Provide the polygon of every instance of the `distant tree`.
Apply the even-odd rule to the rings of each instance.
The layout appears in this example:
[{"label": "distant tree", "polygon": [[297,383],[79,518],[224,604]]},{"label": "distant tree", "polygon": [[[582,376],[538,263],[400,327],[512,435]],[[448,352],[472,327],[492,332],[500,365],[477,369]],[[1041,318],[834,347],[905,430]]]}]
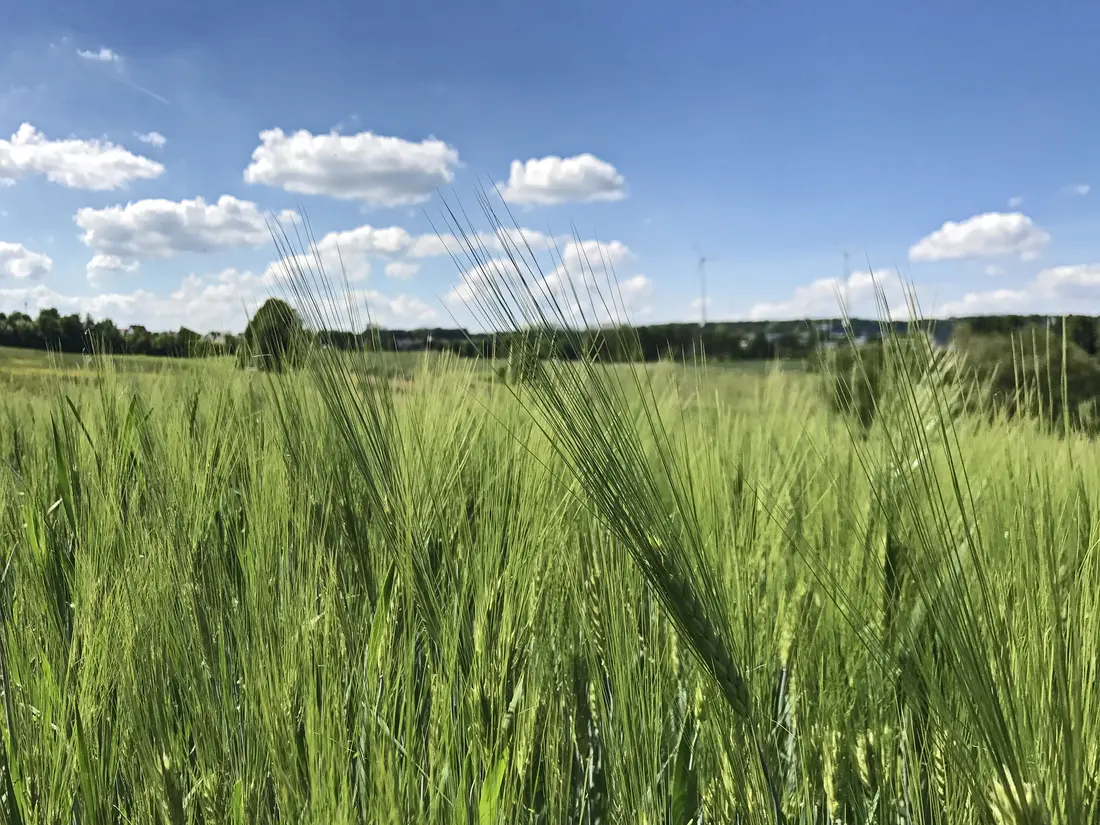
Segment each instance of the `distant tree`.
[{"label": "distant tree", "polygon": [[1097,319],[1089,316],[1071,315],[1064,319],[1066,337],[1089,355],[1097,355],[1100,350],[1100,336],[1098,336]]},{"label": "distant tree", "polygon": [[92,349],[97,352],[113,353],[117,354],[123,351],[124,343],[122,334],[114,323],[108,319],[96,322],[87,317],[85,324]]},{"label": "distant tree", "polygon": [[1063,348],[1060,341],[1052,341],[1048,347],[1040,329],[1022,331],[1013,335],[972,336],[964,341],[969,369],[983,392],[977,400],[987,404],[987,410],[999,410],[1014,416],[1024,415],[1043,419],[1057,429],[1067,413],[1072,426],[1091,432],[1100,429],[1096,415],[1100,408],[1100,361],[1071,340],[1066,342],[1066,357],[1063,363]]},{"label": "distant tree", "polygon": [[60,349],[65,352],[80,352],[86,350],[85,324],[78,314],[74,313],[60,318]]},{"label": "distant tree", "polygon": [[249,321],[243,336],[243,344],[238,350],[238,365],[243,366],[254,366],[262,370],[279,371],[295,364],[302,351],[303,325],[300,315],[285,301],[275,298],[269,298]]},{"label": "distant tree", "polygon": [[202,342],[202,336],[186,327],[181,327],[175,335],[176,340],[174,344],[174,350],[172,354],[178,357],[187,357],[201,354],[200,350],[200,346]]},{"label": "distant tree", "polygon": [[40,310],[36,324],[42,340],[45,346],[53,350],[58,350],[61,346],[61,316],[56,309],[49,308]]},{"label": "distant tree", "polygon": [[153,337],[149,330],[142,325],[132,325],[124,334],[123,339],[125,351],[130,354],[140,354],[147,355],[152,353],[152,345]]}]

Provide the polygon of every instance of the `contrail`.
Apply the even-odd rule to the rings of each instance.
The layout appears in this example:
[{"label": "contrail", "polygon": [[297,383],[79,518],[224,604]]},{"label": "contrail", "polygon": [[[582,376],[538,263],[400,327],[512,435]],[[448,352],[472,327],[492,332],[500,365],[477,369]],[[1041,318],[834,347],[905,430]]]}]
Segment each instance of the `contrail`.
[{"label": "contrail", "polygon": [[169,100],[157,93],[137,83],[122,75],[118,75],[118,79],[126,85],[134,89],[144,93],[166,105],[171,105]]}]

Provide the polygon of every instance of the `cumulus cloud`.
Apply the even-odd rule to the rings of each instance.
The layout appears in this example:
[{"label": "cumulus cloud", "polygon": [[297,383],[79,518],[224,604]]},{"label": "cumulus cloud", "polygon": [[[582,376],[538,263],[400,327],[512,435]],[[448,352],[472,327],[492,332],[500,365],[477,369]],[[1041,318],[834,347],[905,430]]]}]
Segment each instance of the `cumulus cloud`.
[{"label": "cumulus cloud", "polygon": [[[317,269],[317,256],[323,271],[334,276],[344,273],[351,281],[362,281],[370,275],[372,258],[387,258],[386,275],[392,278],[410,278],[420,269],[417,261],[435,257],[455,255],[461,258],[468,252],[463,242],[450,235],[430,233],[415,235],[400,226],[378,227],[363,225],[352,229],[329,232],[316,243],[315,255],[295,256],[290,262],[305,268]],[[536,230],[512,227],[495,232],[476,232],[467,240],[479,251],[502,253],[507,249],[528,256],[528,247],[535,255],[557,244],[559,248],[569,242],[564,238],[555,239]],[[275,262],[267,270],[266,276],[271,283],[287,280],[283,262]]]},{"label": "cumulus cloud", "polygon": [[385,268],[385,273],[387,277],[398,279],[408,279],[414,277],[418,272],[420,268],[419,264],[402,261],[394,261],[387,264]]},{"label": "cumulus cloud", "polygon": [[1020,212],[1006,213],[991,212],[973,216],[961,222],[948,221],[939,229],[926,236],[910,247],[909,258],[914,261],[937,261],[955,259],[983,257],[1017,256],[1024,260],[1033,260],[1050,241],[1049,233],[1034,224],[1030,218]]},{"label": "cumulus cloud", "polygon": [[1029,296],[1028,290],[1004,288],[995,290],[968,292],[960,299],[947,302],[940,307],[937,314],[946,317],[961,317],[988,314],[1014,313],[1026,307]]},{"label": "cumulus cloud", "polygon": [[[555,299],[563,306],[568,306],[573,298],[570,283],[583,295],[590,289],[598,290],[600,294],[592,293],[593,303],[614,303],[616,295],[607,293],[608,280],[614,277],[614,270],[633,258],[631,250],[620,241],[602,242],[594,240],[577,241],[572,240],[559,246],[550,264],[541,267],[545,275],[532,281],[532,288],[545,297]],[[509,257],[501,256],[486,260],[463,273],[461,280],[444,299],[453,306],[468,304],[487,295],[488,286],[495,281],[510,278],[514,275],[516,266]],[[633,276],[641,279],[617,281],[619,292],[626,283],[626,294],[648,288],[649,281],[643,276]],[[581,308],[573,306],[574,313]],[[525,267],[523,272],[524,276],[528,274]]]},{"label": "cumulus cloud", "polygon": [[[1065,313],[1100,314],[1100,263],[1050,267],[1040,270],[1032,280],[1022,285],[966,292],[959,298],[935,306],[921,300],[921,312],[938,317],[958,317],[1009,313],[1058,315]],[[796,290],[793,299],[787,302],[758,304],[749,314],[758,320],[838,315],[838,295],[839,279],[823,279]],[[873,284],[869,273],[858,273],[849,278],[847,302],[851,314],[877,316],[873,293]],[[874,279],[885,290],[893,318],[908,318],[904,290],[897,277],[876,273]]]},{"label": "cumulus cloud", "polygon": [[516,160],[511,163],[509,181],[500,189],[503,199],[511,203],[530,205],[551,205],[575,202],[614,201],[626,197],[626,180],[612,164],[586,153],[567,158],[549,156],[524,162]]},{"label": "cumulus cloud", "polygon": [[[202,197],[177,202],[163,199],[148,199],[102,209],[80,208],[75,217],[76,224],[83,230],[82,241],[98,255],[118,259],[120,267],[142,260],[168,258],[184,252],[202,253],[239,246],[259,246],[271,242],[270,232],[264,216],[254,203],[223,194],[215,203],[208,204]],[[280,220],[293,221],[298,217],[292,212],[282,212]]]},{"label": "cumulus cloud", "polygon": [[619,288],[621,293],[625,299],[632,299],[649,295],[652,288],[652,281],[646,276],[642,274],[638,274],[619,282]]},{"label": "cumulus cloud", "polygon": [[[287,279],[288,270],[319,273],[318,268],[331,277],[346,277],[352,281],[365,280],[371,274],[371,257],[400,258],[408,256],[424,257],[420,248],[423,236],[413,236],[401,226],[379,227],[364,225],[353,229],[329,232],[317,242],[314,249],[305,255],[295,255],[288,259],[274,262],[269,266],[265,275],[269,282],[276,283]],[[437,254],[443,254],[446,250],[441,250]]]},{"label": "cumulus cloud", "polygon": [[1047,268],[1040,271],[1035,279],[1035,288],[1039,290],[1058,297],[1071,300],[1075,299],[1100,300],[1100,264],[1087,264],[1083,265],[1069,265]]},{"label": "cumulus cloud", "polygon": [[111,63],[117,63],[121,62],[121,56],[109,48],[101,47],[98,51],[84,50],[78,50],[77,53],[83,59],[96,62]]},{"label": "cumulus cloud", "polygon": [[382,326],[403,327],[416,327],[437,321],[438,313],[434,308],[415,296],[403,294],[390,298],[375,290],[367,290],[355,294],[363,303],[373,322]]},{"label": "cumulus cloud", "polygon": [[568,288],[570,284],[602,290],[606,285],[607,277],[616,269],[632,258],[632,253],[626,245],[619,241],[603,242],[592,240],[579,241],[573,240],[556,248],[561,257],[558,265],[542,278],[535,281],[535,286],[548,295],[558,295]]},{"label": "cumulus cloud", "polygon": [[1073,313],[1100,314],[1100,263],[1050,267],[1040,270],[1032,281],[1022,287],[970,292],[958,300],[947,303],[936,313],[945,316],[959,316],[1004,313],[1047,313],[1052,314]]},{"label": "cumulus cloud", "polygon": [[104,140],[71,138],[56,140],[49,139],[29,123],[23,123],[9,139],[0,139],[0,181],[13,181],[28,175],[43,175],[50,181],[70,188],[103,191],[125,188],[131,181],[157,179],[164,171],[164,165]]},{"label": "cumulus cloud", "polygon": [[605,272],[620,266],[632,259],[633,253],[626,245],[617,240],[606,242],[591,240],[578,241],[572,240],[561,248],[561,264],[554,274],[583,275],[586,281],[592,277],[598,277]]},{"label": "cumulus cloud", "polygon": [[364,225],[350,230],[331,232],[325,235],[318,243],[318,247],[322,250],[339,248],[343,254],[394,256],[412,254],[417,240],[404,228],[397,226],[378,228],[368,225]]},{"label": "cumulus cloud", "polygon": [[652,280],[643,274],[637,274],[618,282],[618,291],[622,304],[631,315],[641,317],[651,314],[652,308],[647,302],[652,294]]},{"label": "cumulus cloud", "polygon": [[163,147],[167,141],[166,137],[158,132],[154,131],[144,133],[135,133],[135,136],[142,142],[153,146],[157,148]]},{"label": "cumulus cloud", "polygon": [[94,284],[99,282],[105,274],[113,272],[124,272],[129,273],[136,272],[139,268],[138,261],[125,261],[115,255],[95,254],[85,267],[88,281]]},{"label": "cumulus cloud", "polygon": [[277,128],[260,132],[260,144],[253,152],[251,162],[244,172],[244,181],[280,187],[294,193],[320,195],[384,206],[396,206],[423,203],[437,187],[452,182],[459,159],[457,150],[442,141],[432,138],[417,142],[365,132],[343,136],[335,132],[316,135],[302,129],[289,135]]},{"label": "cumulus cloud", "polygon": [[1091,185],[1084,183],[1066,185],[1062,190],[1064,194],[1083,196],[1087,195],[1091,190]]},{"label": "cumulus cloud", "polygon": [[[184,326],[202,333],[210,331],[241,332],[245,328],[248,318],[271,294],[262,276],[251,272],[226,269],[215,275],[205,277],[189,274],[172,293],[161,295],[142,288],[129,292],[88,295],[71,295],[58,292],[42,284],[26,287],[0,288],[0,311],[5,312],[27,309],[32,315],[45,308],[55,308],[64,314],[77,313],[100,319],[109,318],[122,327],[139,323],[153,330],[171,330]],[[373,290],[352,291],[350,297],[363,319],[369,318],[383,326],[402,327],[422,325],[437,320],[437,311],[417,297],[405,294],[389,296]]]},{"label": "cumulus cloud", "polygon": [[907,285],[892,271],[869,271],[853,272],[847,279],[822,278],[795,289],[791,298],[787,301],[758,303],[750,309],[749,315],[752,320],[781,320],[839,316],[843,304],[849,314],[877,316],[882,313],[877,303],[876,290],[884,294],[891,316],[905,319],[909,316]]},{"label": "cumulus cloud", "polygon": [[1007,206],[1011,209],[1017,209],[1023,204],[1024,200],[1023,196],[1014,196],[1009,198],[1007,202]]},{"label": "cumulus cloud", "polygon": [[652,306],[647,302],[652,292],[652,282],[647,276],[639,274],[612,283],[609,291],[607,283],[599,284],[599,291],[587,295],[578,302],[571,294],[559,296],[566,298],[566,316],[573,324],[580,325],[584,323],[599,325],[633,323],[652,315]]},{"label": "cumulus cloud", "polygon": [[53,267],[53,260],[47,255],[29,250],[22,244],[0,241],[0,276],[4,276],[17,279],[39,278],[49,274]]}]

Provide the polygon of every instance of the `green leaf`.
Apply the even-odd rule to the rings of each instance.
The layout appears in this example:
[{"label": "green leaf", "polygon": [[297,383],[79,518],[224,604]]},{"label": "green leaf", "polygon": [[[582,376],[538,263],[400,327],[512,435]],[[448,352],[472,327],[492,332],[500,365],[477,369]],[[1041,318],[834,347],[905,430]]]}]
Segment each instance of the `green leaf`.
[{"label": "green leaf", "polygon": [[490,771],[483,784],[480,797],[478,821],[479,825],[494,825],[498,818],[502,783],[507,766],[507,756],[503,756]]}]

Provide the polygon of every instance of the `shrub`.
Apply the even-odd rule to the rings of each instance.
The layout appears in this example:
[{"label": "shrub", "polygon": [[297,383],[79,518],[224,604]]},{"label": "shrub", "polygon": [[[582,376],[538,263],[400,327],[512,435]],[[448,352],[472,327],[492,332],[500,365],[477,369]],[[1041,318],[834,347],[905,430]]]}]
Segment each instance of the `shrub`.
[{"label": "shrub", "polygon": [[968,371],[982,390],[975,398],[975,406],[980,405],[991,414],[1002,413],[1012,417],[1020,416],[1036,418],[1058,427],[1067,422],[1072,428],[1092,433],[1098,432],[1094,412],[1100,397],[1100,359],[1091,356],[1076,344],[1042,330],[1034,329],[1013,336],[1003,335],[971,336],[959,342],[965,357]]},{"label": "shrub", "polygon": [[297,311],[286,302],[276,298],[270,298],[260,308],[249,322],[243,337],[245,343],[238,352],[238,365],[243,366],[254,366],[262,370],[279,372],[298,363],[304,351],[304,338],[302,321]]},{"label": "shrub", "polygon": [[847,344],[827,349],[818,349],[809,360],[809,369],[820,376],[824,396],[827,404],[835,411],[852,416],[865,428],[871,425],[879,408],[898,379],[907,374],[909,380],[920,381],[934,363],[922,335],[887,338],[856,347]]}]

